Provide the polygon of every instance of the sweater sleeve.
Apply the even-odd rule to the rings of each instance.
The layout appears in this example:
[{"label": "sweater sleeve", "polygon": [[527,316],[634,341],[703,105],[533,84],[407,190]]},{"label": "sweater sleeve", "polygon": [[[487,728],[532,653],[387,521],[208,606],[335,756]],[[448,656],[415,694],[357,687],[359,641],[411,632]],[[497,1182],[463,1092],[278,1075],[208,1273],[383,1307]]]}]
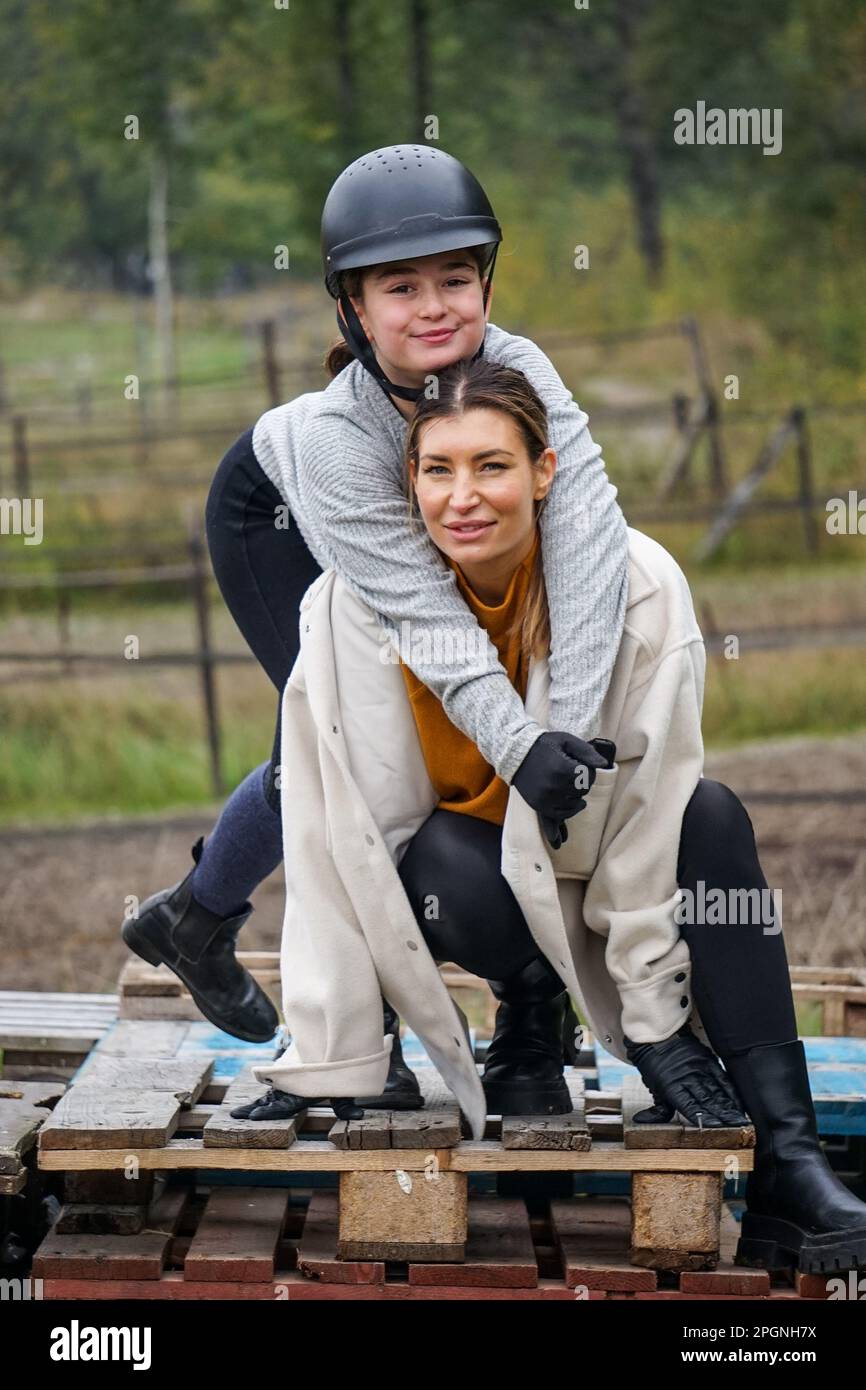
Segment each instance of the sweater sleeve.
[{"label": "sweater sleeve", "polygon": [[558,457],[556,476],[540,521],[545,580],[550,616],[550,726],[586,739],[606,732],[596,722],[610,679],[622,636],[628,587],[628,542],[626,522],[617,500],[617,489],[607,478],[600,447],[592,441],[586,413],[580,408],[545,354],[531,340],[495,330],[486,352],[494,360],[524,372],[542,398],[548,413],[550,441]]},{"label": "sweater sleeve", "polygon": [[341,412],[322,410],[307,424],[299,448],[298,484],[306,514],[315,517],[327,564],[333,567],[353,592],[375,612],[392,636],[409,668],[441,701],[450,720],[475,743],[486,760],[508,783],[543,729],[529,717],[488,636],[459,594],[454,573],[443,561],[419,519],[412,521],[398,463],[388,456],[394,446],[386,437],[374,436],[356,420]]}]

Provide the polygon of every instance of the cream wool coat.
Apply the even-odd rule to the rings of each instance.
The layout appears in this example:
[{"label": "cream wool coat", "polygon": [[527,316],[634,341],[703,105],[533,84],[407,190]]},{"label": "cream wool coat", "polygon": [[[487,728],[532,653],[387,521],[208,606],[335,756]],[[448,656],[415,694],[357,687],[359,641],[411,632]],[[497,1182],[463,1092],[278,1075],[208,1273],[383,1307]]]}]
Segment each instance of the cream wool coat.
[{"label": "cream wool coat", "polygon": [[[461,1020],[415,919],[396,870],[402,854],[438,800],[427,773],[403,679],[376,617],[329,569],[313,583],[300,604],[301,652],[284,689],[282,707],[281,802],[287,891],[281,953],[283,1008],[292,1043],[277,1061],[252,1067],[258,1080],[306,1097],[359,1096],[380,1093],[386,1080],[392,1038],[383,1037],[381,995],[385,996],[418,1036],[470,1122],[473,1138],[483,1137],[486,1109],[481,1082]],[[558,970],[579,1012],[611,1053],[626,1061],[623,1032],[637,1042],[667,1039],[690,1017],[698,1036],[705,1037],[691,999],[689,950],[673,917],[677,899],[676,869],[683,812],[703,771],[703,748],[700,725],[706,655],[685,576],[673,559],[656,541],[629,527],[629,592],[623,637],[595,734],[612,739],[618,748],[616,766],[598,773],[584,810],[568,821],[568,840],[558,852],[549,847],[535,813],[512,785],[503,829],[501,867],[540,949]],[[546,658],[531,662],[525,708],[547,728],[549,678]]]}]

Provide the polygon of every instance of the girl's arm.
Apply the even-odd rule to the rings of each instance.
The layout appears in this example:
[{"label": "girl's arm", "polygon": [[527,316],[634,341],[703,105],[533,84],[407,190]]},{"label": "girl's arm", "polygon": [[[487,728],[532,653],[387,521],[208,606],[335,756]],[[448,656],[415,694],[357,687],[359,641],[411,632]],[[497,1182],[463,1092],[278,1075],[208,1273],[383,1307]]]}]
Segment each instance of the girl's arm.
[{"label": "girl's arm", "polygon": [[303,511],[315,524],[319,545],[318,563],[335,568],[347,584],[397,636],[401,658],[441,701],[450,720],[473,741],[501,778],[508,783],[543,730],[527,713],[488,636],[459,594],[454,573],[445,563],[419,520],[410,528],[408,499],[402,483],[402,461],[393,441],[378,429],[374,433],[342,410],[322,407],[308,420],[298,447],[298,485]]},{"label": "girl's arm", "polygon": [[606,732],[596,723],[620,645],[627,597],[627,526],[617,500],[617,490],[607,478],[600,447],[593,442],[584,413],[544,353],[529,339],[513,336],[490,324],[485,339],[485,356],[526,373],[549,412],[550,442],[557,454],[558,466],[540,522],[545,579],[551,624],[550,673],[550,726],[587,739]]}]

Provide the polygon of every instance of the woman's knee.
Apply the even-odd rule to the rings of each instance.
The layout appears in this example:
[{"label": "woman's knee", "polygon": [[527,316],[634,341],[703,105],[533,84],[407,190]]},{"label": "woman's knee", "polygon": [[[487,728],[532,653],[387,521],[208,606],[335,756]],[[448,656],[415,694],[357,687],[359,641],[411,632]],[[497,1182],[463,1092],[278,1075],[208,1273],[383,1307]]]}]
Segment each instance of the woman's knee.
[{"label": "woman's knee", "polygon": [[690,852],[699,847],[703,855],[711,852],[726,857],[737,847],[749,849],[754,847],[754,832],[751,820],[743,803],[731,788],[717,780],[703,777],[699,781],[683,815],[681,839],[681,858],[687,857]]}]

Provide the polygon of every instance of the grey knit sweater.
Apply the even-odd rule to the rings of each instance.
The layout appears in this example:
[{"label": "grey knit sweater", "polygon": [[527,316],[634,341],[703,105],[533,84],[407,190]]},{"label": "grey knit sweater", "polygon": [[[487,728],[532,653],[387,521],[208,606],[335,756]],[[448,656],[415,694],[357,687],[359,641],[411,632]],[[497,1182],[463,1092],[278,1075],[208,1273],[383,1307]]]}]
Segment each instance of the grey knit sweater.
[{"label": "grey knit sweater", "polygon": [[[322,392],[307,393],[260,416],[251,441],[258,462],[287,503],[315,559],[324,568],[333,567],[391,633],[410,637],[399,645],[400,655],[441,701],[450,720],[474,741],[484,757],[508,783],[542,730],[527,714],[491,643],[460,596],[454,575],[421,526],[410,527],[403,458],[407,422],[359,362],[350,363]],[[625,521],[583,412],[544,353],[533,342],[487,325],[484,356],[525,372],[545,403],[558,466],[539,525],[551,627],[549,727],[589,738],[601,732],[596,723],[622,636],[627,594],[627,534]]]}]

